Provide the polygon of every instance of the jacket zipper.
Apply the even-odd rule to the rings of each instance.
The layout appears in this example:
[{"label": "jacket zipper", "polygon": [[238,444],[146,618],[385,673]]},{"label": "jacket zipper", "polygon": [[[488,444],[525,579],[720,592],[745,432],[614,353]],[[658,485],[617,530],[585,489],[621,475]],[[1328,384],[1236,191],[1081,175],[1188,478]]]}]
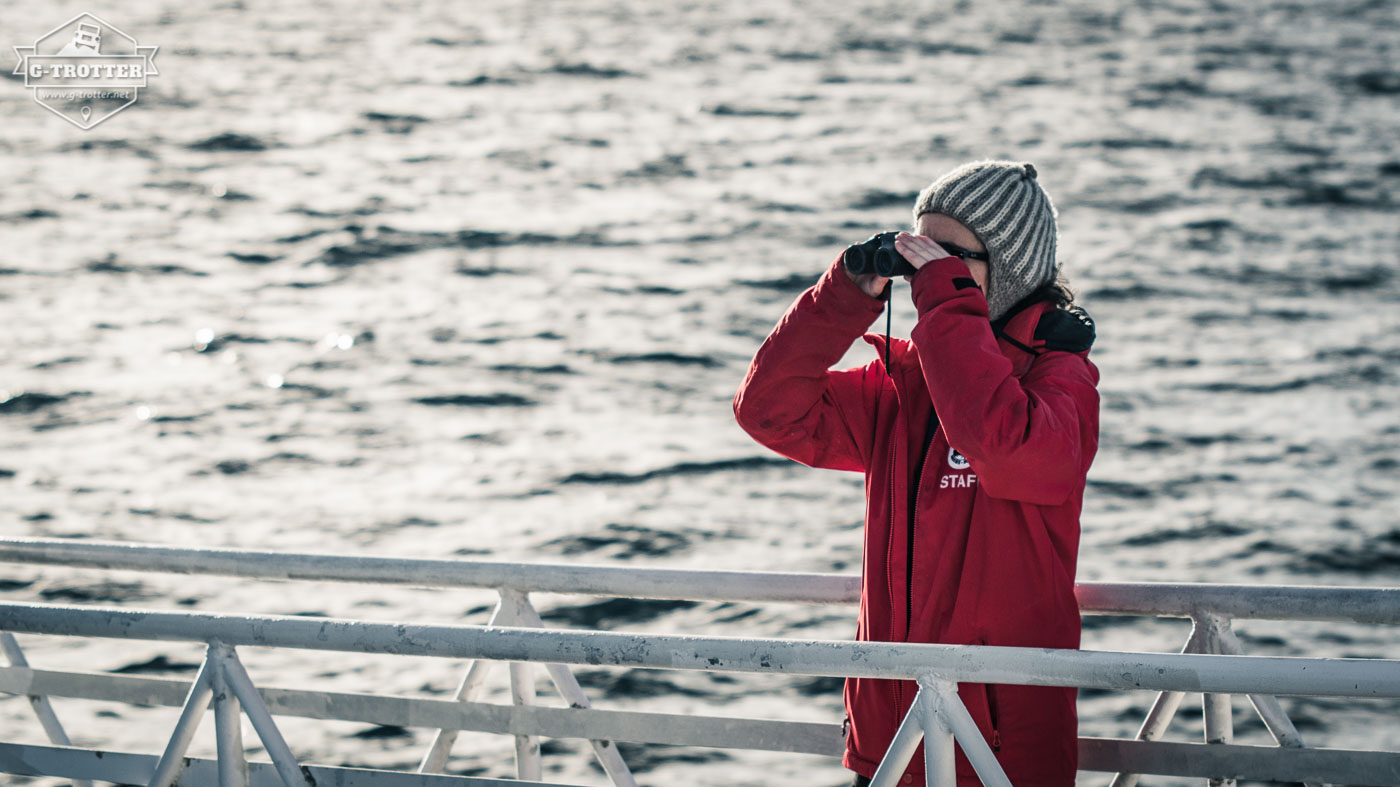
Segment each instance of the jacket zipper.
[{"label": "jacket zipper", "polygon": [[[895,487],[893,480],[895,469],[895,452],[897,448],[897,441],[891,439],[891,450],[888,464],[889,468],[888,474],[891,480],[890,491],[891,520],[893,522],[896,502]],[[891,605],[893,608],[894,599],[892,573],[889,567],[893,542],[893,526],[888,539],[886,560],[887,574],[887,590]]]},{"label": "jacket zipper", "polygon": [[992,736],[991,745],[994,752],[999,752],[1001,743],[999,734],[997,706],[995,693],[991,684],[983,684],[986,688],[990,718],[992,729]]},{"label": "jacket zipper", "polygon": [[[895,461],[898,441],[897,437],[891,440],[891,446],[888,476],[890,480],[890,517],[891,527],[887,545],[886,567],[887,575],[887,588],[892,612],[894,601],[892,571],[890,563],[893,541],[893,523],[895,519],[894,514],[896,510],[895,478]],[[896,727],[900,724],[899,710],[903,701],[901,682],[896,680],[892,683],[896,701],[895,705]]]},{"label": "jacket zipper", "polygon": [[[916,489],[914,503],[909,515],[908,539],[906,554],[906,628],[904,640],[908,642],[912,625],[912,592],[914,561],[914,549],[918,503],[921,496],[922,478],[928,463],[928,455],[932,448],[933,441],[931,439],[924,449],[923,457],[920,463],[918,476],[915,480]],[[903,702],[903,694],[899,683],[895,683],[897,699],[896,713]],[[891,498],[893,507],[894,495],[893,472],[891,472]],[[903,719],[896,719],[897,726]],[[887,576],[889,575],[887,555]]]},{"label": "jacket zipper", "polygon": [[909,522],[906,566],[907,570],[906,581],[906,625],[905,642],[909,641],[910,633],[912,629],[912,589],[914,573],[914,551],[918,505],[921,496],[923,475],[927,467],[928,455],[932,447],[932,440],[925,449],[918,476],[915,480],[916,488],[914,506],[909,515]]},{"label": "jacket zipper", "polygon": [[[992,736],[991,741],[991,746],[994,752],[999,752],[1001,743],[999,733],[998,712],[993,684],[983,684],[987,703]],[[980,638],[979,642],[983,645],[987,644],[985,638]]]},{"label": "jacket zipper", "polygon": [[915,485],[915,494],[912,508],[908,516],[909,525],[908,529],[906,595],[906,630],[905,641],[909,641],[912,624],[912,589],[914,578],[914,560],[917,524],[917,514],[922,491],[922,479],[927,469],[929,455],[935,442],[936,432],[941,426],[935,409],[931,408],[925,427],[925,434],[923,438],[923,452],[919,463],[917,476],[914,481]]}]

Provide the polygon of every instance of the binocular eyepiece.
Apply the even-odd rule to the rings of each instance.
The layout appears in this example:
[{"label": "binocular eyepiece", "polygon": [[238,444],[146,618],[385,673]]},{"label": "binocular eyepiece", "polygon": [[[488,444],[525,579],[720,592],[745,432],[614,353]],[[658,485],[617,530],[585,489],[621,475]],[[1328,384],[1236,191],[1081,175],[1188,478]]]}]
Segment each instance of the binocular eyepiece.
[{"label": "binocular eyepiece", "polygon": [[887,278],[914,274],[916,270],[896,249],[894,243],[897,232],[890,231],[876,234],[863,242],[849,246],[844,252],[843,263],[847,271],[854,276],[873,273]]}]

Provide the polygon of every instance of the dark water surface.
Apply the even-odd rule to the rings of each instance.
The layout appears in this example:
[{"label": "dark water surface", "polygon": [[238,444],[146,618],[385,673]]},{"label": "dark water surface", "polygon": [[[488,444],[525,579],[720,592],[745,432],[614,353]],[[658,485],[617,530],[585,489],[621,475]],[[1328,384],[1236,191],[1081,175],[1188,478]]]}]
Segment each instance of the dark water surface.
[{"label": "dark water surface", "polygon": [[[859,570],[861,479],[802,467],[765,452],[734,425],[729,402],[755,348],[782,312],[846,244],[906,223],[917,189],[958,163],[984,157],[1033,160],[1060,211],[1061,259],[1097,326],[1103,427],[1084,512],[1079,579],[1366,585],[1400,584],[1400,272],[1399,10],[1392,2],[886,4],[876,3],[307,3],[242,1],[208,5],[7,3],[0,14],[12,46],[89,9],[159,50],[159,74],[135,107],[84,133],[37,106],[15,76],[0,93],[0,307],[10,334],[0,346],[0,512],[4,533],[390,555],[840,572]],[[3,599],[484,623],[491,594],[268,584],[12,566],[0,578]],[[635,670],[579,670],[583,686],[602,707],[840,722],[840,681]],[[544,597],[548,622],[618,629],[851,638],[856,610]],[[245,655],[256,681],[340,690],[448,694],[461,676],[458,664],[255,650]],[[624,746],[644,784],[840,784],[839,763],[797,755]],[[318,762],[397,766],[418,761],[431,731],[286,719],[297,754]],[[1247,622],[1238,626],[1251,653],[1397,658],[1400,640],[1393,627]],[[36,666],[189,675],[198,647],[24,639]],[[1400,746],[1395,703],[1284,699],[1310,745]],[[177,711],[59,701],[78,741],[158,752]],[[1085,648],[1177,650],[1187,634],[1182,623],[1086,617]],[[1081,734],[1133,735],[1152,696],[1085,692]],[[452,770],[500,777],[513,772],[508,738],[463,734]],[[547,778],[603,785],[582,741],[548,741]],[[0,739],[42,740],[25,701],[0,701]],[[1238,742],[1269,739],[1244,700],[1235,700]],[[1187,699],[1173,735],[1200,739],[1199,701]],[[899,284],[894,331],[906,336],[915,313]],[[486,698],[508,702],[502,671]],[[858,342],[845,360],[863,364],[873,352]]]}]

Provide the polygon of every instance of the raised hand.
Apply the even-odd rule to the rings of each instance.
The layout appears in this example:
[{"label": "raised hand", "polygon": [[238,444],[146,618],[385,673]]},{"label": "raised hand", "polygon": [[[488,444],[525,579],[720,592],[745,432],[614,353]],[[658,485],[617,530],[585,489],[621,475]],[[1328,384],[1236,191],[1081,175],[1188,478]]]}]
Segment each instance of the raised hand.
[{"label": "raised hand", "polygon": [[913,235],[907,232],[900,232],[895,239],[895,247],[906,260],[916,269],[933,260],[953,256],[934,240],[925,236]]}]

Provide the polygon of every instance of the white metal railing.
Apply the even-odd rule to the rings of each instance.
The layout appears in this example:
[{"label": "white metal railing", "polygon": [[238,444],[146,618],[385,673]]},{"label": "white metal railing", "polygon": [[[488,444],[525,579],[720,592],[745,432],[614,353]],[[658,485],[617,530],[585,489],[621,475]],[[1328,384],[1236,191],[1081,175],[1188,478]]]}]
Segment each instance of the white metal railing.
[{"label": "white metal railing", "polygon": [[[860,599],[860,576],[816,573],[670,569],[567,564],[401,558],[210,548],[187,548],[145,544],[63,539],[0,538],[0,562],[247,578],[365,583],[432,588],[510,588],[526,592],[549,592],[633,598],[795,603],[815,605],[855,605]],[[1079,582],[1076,586],[1081,612],[1190,618],[1197,610],[1208,610],[1232,619],[1323,620],[1400,624],[1400,588],[1263,585]]]},{"label": "white metal railing", "polygon": [[[1117,772],[1114,785],[1132,785],[1139,773],[1208,777],[1218,785],[1240,778],[1363,784],[1400,783],[1400,753],[1306,748],[1274,695],[1400,698],[1400,660],[1246,657],[1230,626],[1232,617],[1400,623],[1400,589],[1083,582],[1076,589],[1084,613],[1185,616],[1195,622],[1182,654],[1163,654],[923,644],[685,636],[544,629],[527,593],[544,591],[627,597],[846,604],[859,601],[859,576],[378,558],[35,539],[0,539],[0,561],[175,573],[446,587],[495,588],[501,597],[488,626],[392,624],[360,620],[211,614],[0,602],[0,641],[12,666],[0,669],[0,692],[29,696],[54,747],[0,743],[0,763],[25,763],[26,773],[168,785],[183,767],[182,783],[299,785],[344,778],[343,769],[299,765],[279,733],[273,715],[405,724],[439,730],[415,774],[374,772],[372,784],[505,784],[498,780],[439,776],[458,730],[481,730],[514,735],[518,777],[539,783],[539,736],[587,738],[613,784],[636,784],[612,742],[672,743],[839,755],[843,743],[838,725],[593,710],[568,665],[575,664],[918,680],[920,690],[876,774],[875,787],[895,784],[923,739],[928,784],[951,784],[955,741],[988,785],[1008,782],[955,691],[958,681],[1160,691],[1135,741],[1080,738],[1080,769]],[[248,645],[473,659],[452,701],[254,687],[235,650]],[[97,673],[49,672],[29,668],[12,633],[208,642],[205,660],[194,682]],[[184,707],[161,758],[71,747],[47,700],[51,695]],[[1187,692],[1203,693],[1205,744],[1158,742]],[[1231,694],[1247,694],[1279,747],[1232,744]],[[510,662],[512,707],[471,702],[494,661]],[[214,704],[217,761],[182,757],[209,704]],[[569,708],[534,706],[531,669],[541,661]],[[246,763],[237,734],[239,709],[249,717],[272,763]]]}]

